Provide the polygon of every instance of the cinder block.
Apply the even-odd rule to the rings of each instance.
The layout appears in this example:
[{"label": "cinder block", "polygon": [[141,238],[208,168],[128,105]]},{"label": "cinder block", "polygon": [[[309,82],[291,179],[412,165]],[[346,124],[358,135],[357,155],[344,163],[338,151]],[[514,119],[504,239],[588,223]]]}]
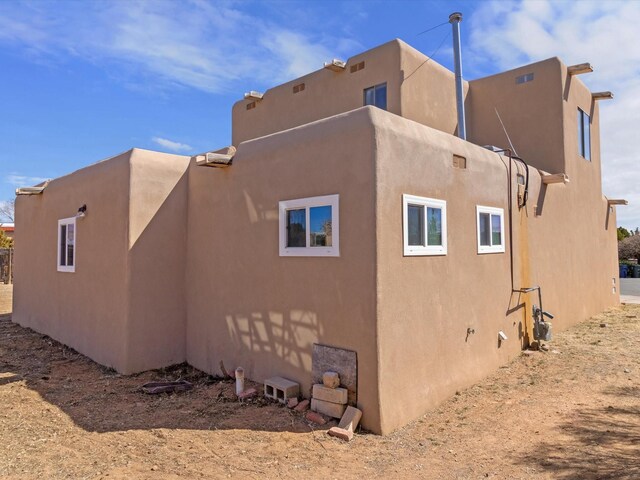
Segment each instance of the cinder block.
[{"label": "cinder block", "polygon": [[315,411],[326,415],[335,418],[341,418],[345,411],[347,405],[329,402],[312,398],[311,403],[311,409]]},{"label": "cinder block", "polygon": [[322,377],[324,386],[328,387],[329,388],[335,388],[339,387],[340,383],[340,381],[339,374],[335,372],[324,372]]},{"label": "cinder block", "polygon": [[322,384],[314,384],[312,391],[312,397],[316,399],[339,404],[347,404],[348,397],[348,393],[347,389],[343,388],[333,388],[327,387]]},{"label": "cinder block", "polygon": [[277,400],[282,403],[286,403],[289,398],[296,397],[299,395],[299,384],[290,380],[280,377],[273,377],[264,381],[264,393],[265,397]]},{"label": "cinder block", "polygon": [[353,437],[354,436],[353,431],[349,430],[346,430],[339,427],[333,427],[329,429],[327,433],[331,436],[333,436],[341,439],[345,441],[350,441]]},{"label": "cinder block", "polygon": [[349,431],[354,432],[357,427],[362,416],[362,411],[352,406],[348,406],[338,425],[339,428]]}]

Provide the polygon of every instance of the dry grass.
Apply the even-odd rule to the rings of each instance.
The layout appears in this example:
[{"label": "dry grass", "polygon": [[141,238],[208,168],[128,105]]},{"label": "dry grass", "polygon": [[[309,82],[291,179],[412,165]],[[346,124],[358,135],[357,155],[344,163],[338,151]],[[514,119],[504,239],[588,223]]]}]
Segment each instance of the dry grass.
[{"label": "dry grass", "polygon": [[[640,305],[629,306],[606,313],[556,336],[551,352],[519,357],[486,380],[452,398],[436,410],[390,436],[382,437],[361,433],[348,445],[312,428],[300,416],[282,407],[259,401],[246,405],[233,401],[233,386],[184,365],[133,376],[120,376],[47,337],[11,323],[6,315],[0,321],[0,477],[13,479],[174,478],[435,478],[559,478],[563,479],[640,478]],[[137,387],[152,379],[180,377],[192,380],[197,388],[182,395],[144,396]]]}]

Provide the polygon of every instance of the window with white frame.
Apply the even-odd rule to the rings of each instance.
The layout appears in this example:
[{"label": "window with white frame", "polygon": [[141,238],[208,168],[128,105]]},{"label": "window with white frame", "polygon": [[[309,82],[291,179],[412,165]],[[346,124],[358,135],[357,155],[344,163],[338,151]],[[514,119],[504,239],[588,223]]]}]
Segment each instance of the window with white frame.
[{"label": "window with white frame", "polygon": [[75,247],[76,243],[76,217],[58,220],[58,233],[57,270],[63,272],[75,272],[75,267],[76,251]]},{"label": "window with white frame", "polygon": [[446,201],[435,199],[403,194],[403,222],[404,256],[446,255],[447,251]]},{"label": "window with white frame", "polygon": [[500,208],[477,206],[477,226],[478,248],[478,253],[501,253],[505,252],[504,217],[504,210]]},{"label": "window with white frame", "polygon": [[283,201],[279,202],[279,248],[280,256],[339,256],[339,195],[330,195]]}]

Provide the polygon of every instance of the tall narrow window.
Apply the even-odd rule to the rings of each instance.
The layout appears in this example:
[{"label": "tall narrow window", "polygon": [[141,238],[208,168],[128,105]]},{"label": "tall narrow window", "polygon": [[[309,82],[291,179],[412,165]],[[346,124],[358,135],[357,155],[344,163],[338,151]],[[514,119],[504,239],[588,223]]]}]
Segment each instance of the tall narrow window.
[{"label": "tall narrow window", "polygon": [[63,272],[75,272],[75,266],[76,226],[76,217],[58,220],[58,235],[57,270]]},{"label": "tall narrow window", "polygon": [[403,199],[403,210],[404,256],[438,255],[446,255],[447,251],[446,232],[446,201],[404,194]]},{"label": "tall narrow window", "polygon": [[386,82],[375,86],[364,89],[364,105],[372,105],[385,110],[387,109],[387,87]]},{"label": "tall narrow window", "polygon": [[504,231],[504,210],[500,208],[477,206],[477,221],[478,243],[478,253],[500,253],[505,252]]},{"label": "tall narrow window", "polygon": [[279,202],[280,236],[280,256],[339,256],[339,195],[324,196],[284,201]]},{"label": "tall narrow window", "polygon": [[580,155],[587,160],[591,161],[590,134],[590,116],[578,107],[578,146]]}]

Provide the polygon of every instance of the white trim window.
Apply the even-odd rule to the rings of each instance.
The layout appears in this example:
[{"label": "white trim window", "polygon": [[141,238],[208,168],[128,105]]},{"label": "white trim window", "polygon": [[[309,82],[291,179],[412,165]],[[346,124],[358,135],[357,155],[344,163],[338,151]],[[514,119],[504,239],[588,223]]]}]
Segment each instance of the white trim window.
[{"label": "white trim window", "polygon": [[504,214],[504,209],[500,208],[481,206],[477,206],[477,230],[478,254],[491,253],[505,253],[505,247]]},{"label": "white trim window", "polygon": [[279,256],[339,256],[339,195],[330,195],[283,201],[279,202]]},{"label": "white trim window", "polygon": [[403,228],[404,256],[447,255],[447,228],[446,201],[418,196],[403,194]]},{"label": "white trim window", "polygon": [[57,271],[64,272],[75,272],[76,254],[76,217],[69,218],[58,220],[58,239],[57,256]]}]

